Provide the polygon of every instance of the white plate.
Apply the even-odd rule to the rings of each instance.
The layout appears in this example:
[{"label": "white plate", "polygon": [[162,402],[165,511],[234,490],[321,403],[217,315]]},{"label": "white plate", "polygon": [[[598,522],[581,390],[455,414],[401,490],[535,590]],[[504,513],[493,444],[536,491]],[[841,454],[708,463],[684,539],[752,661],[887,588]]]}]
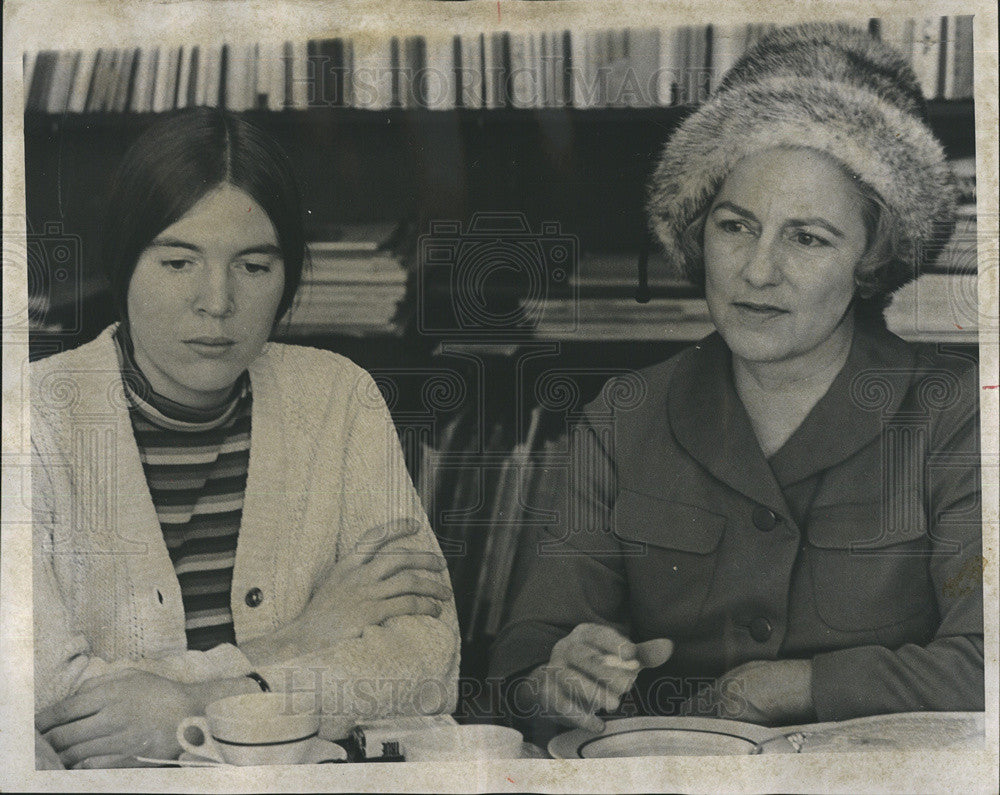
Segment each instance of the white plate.
[{"label": "white plate", "polygon": [[[343,747],[335,743],[317,737],[310,740],[310,747],[304,759],[300,764],[316,764],[332,762],[347,761],[347,752]],[[190,763],[213,764],[219,766],[232,766],[227,763],[223,763],[184,751],[176,761],[180,764]]]},{"label": "white plate", "polygon": [[549,742],[548,751],[553,758],[603,758],[659,756],[743,755],[762,753],[794,752],[794,747],[776,730],[747,723],[707,718],[667,717],[643,717],[607,721],[603,732],[597,734],[579,729],[557,736]]}]

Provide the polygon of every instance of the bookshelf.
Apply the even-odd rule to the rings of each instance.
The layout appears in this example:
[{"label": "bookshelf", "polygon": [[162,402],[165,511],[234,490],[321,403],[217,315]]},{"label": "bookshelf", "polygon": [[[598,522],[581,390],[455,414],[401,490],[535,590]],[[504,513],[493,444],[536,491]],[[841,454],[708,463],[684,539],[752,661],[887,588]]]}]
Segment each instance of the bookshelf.
[{"label": "bookshelf", "polygon": [[[323,323],[314,306],[308,321],[281,329],[281,339],[339,351],[372,372],[386,388],[410,468],[449,560],[463,632],[463,674],[482,675],[486,645],[501,619],[517,535],[552,520],[555,507],[548,500],[566,463],[566,429],[577,409],[597,395],[605,379],[665,359],[712,329],[696,290],[668,277],[665,264],[650,255],[650,303],[633,300],[640,251],[651,247],[643,209],[647,181],[663,143],[729,58],[759,31],[708,27],[678,31],[593,31],[576,41],[569,32],[373,42],[345,39],[234,47],[146,48],[83,53],[28,54],[25,129],[26,196],[35,288],[41,293],[31,337],[32,356],[46,355],[90,339],[111,320],[99,268],[93,257],[107,176],[132,141],[167,107],[172,90],[150,70],[150,62],[172,65],[174,105],[183,97],[234,108],[272,134],[289,154],[299,179],[313,240],[324,241],[333,227],[384,222],[405,230],[386,250],[403,275],[382,283],[382,298],[397,305],[391,322]],[[450,302],[448,279],[420,280],[429,272],[418,238],[441,218],[468,226],[474,215],[516,211],[533,231],[557,220],[560,234],[576,240],[577,262],[568,280],[544,295],[547,310],[537,328],[513,335],[435,333],[418,324],[417,301]],[[976,155],[971,77],[969,17],[951,17],[897,24],[888,31],[913,56],[930,97],[927,119],[951,159],[967,162]],[[976,261],[956,255],[957,273],[935,274],[936,315],[916,315],[913,294],[897,306],[899,328],[912,339],[952,344],[974,354],[977,329],[963,320]],[[704,77],[702,81],[657,80],[655,91],[613,99],[632,68],[649,78],[653,64]],[[452,74],[449,99],[429,101],[428,84],[402,79],[433,67]],[[575,95],[570,73],[575,62],[587,74],[610,74],[605,93]],[[468,397],[457,405],[433,397],[428,385],[450,374],[464,384]],[[75,257],[69,280],[50,279],[53,244],[65,239]],[[390,63],[370,102],[359,102],[358,73],[378,63]],[[545,88],[534,102],[510,78],[520,64]],[[304,90],[311,67],[325,76],[312,100]],[[962,228],[966,250],[977,238],[973,214]],[[467,84],[461,78],[470,57],[480,77]]]}]

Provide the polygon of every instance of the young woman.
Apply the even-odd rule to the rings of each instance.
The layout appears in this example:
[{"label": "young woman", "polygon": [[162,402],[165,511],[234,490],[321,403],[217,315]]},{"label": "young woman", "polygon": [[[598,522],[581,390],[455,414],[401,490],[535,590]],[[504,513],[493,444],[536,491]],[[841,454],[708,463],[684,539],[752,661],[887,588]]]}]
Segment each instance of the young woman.
[{"label": "young woman", "polygon": [[121,320],[88,344],[34,364],[31,370],[35,570],[34,579],[36,729],[67,767],[133,766],[136,756],[163,758],[179,753],[174,736],[178,721],[221,696],[258,690],[284,690],[325,712],[327,733],[341,732],[352,719],[453,709],[458,671],[457,622],[445,564],[408,477],[391,418],[369,374],[337,354],[267,341],[277,322],[291,305],[301,276],[305,249],[298,192],[286,157],[264,133],[236,116],[199,108],[160,121],[139,138],[121,164],[108,204],[103,255]]},{"label": "young woman", "polygon": [[670,255],[704,290],[717,332],[664,363],[642,371],[646,400],[624,412],[602,399],[589,406],[569,487],[567,515],[579,522],[549,536],[544,553],[529,554],[509,620],[494,649],[493,673],[515,682],[509,705],[516,718],[538,716],[599,732],[601,711],[613,711],[630,692],[637,712],[728,717],[778,725],[903,711],[984,709],[984,690],[976,365],[964,358],[905,342],[886,330],[881,311],[895,289],[914,277],[941,235],[949,232],[954,202],[942,150],[918,116],[922,101],[913,73],[897,52],[846,26],[807,25],[770,33],[737,64],[711,99],[684,122],[668,144],[652,185],[651,222]]}]

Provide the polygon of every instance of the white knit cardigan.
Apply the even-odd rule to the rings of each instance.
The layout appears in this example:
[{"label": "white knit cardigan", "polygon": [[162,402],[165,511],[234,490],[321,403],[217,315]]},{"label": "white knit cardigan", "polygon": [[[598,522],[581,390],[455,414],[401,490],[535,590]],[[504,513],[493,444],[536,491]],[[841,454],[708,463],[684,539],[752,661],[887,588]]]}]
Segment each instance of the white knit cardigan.
[{"label": "white knit cardigan", "polygon": [[[239,644],[274,631],[300,614],[325,569],[354,546],[365,531],[394,519],[413,519],[423,527],[414,542],[422,549],[441,553],[407,473],[392,419],[371,376],[344,357],[317,349],[270,343],[249,368],[253,397],[250,459],[230,600],[237,643],[202,652],[187,650],[181,594],[142,469],[121,382],[111,327],[90,343],[30,366],[33,456],[35,683],[36,709],[42,709],[75,691],[85,679],[126,668],[138,668],[186,683],[242,675],[253,669]],[[360,637],[330,640],[328,647],[257,669],[276,690],[299,690],[296,698],[320,705],[325,713],[371,716],[452,711],[456,698],[459,639],[454,603],[447,603],[440,618],[405,615],[367,628]]]}]

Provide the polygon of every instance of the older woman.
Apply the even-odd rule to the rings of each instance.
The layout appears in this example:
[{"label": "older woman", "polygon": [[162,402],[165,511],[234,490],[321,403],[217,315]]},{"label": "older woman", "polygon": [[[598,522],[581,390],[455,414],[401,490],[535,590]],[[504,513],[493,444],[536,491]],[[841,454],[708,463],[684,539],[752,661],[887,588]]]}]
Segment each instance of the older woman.
[{"label": "older woman", "polygon": [[172,757],[179,752],[174,735],[179,720],[225,694],[282,689],[331,715],[325,731],[336,732],[350,718],[451,710],[457,679],[457,623],[445,563],[407,475],[391,418],[370,376],[346,359],[328,352],[267,342],[293,300],[303,267],[304,239],[298,192],[285,156],[260,130],[232,115],[200,108],[166,119],[147,130],[126,154],[108,202],[104,255],[121,320],[87,345],[34,364],[31,370],[35,563],[34,586],[36,727],[66,766],[102,767],[135,764],[135,756]]},{"label": "older woman", "polygon": [[708,102],[683,123],[667,145],[652,185],[650,220],[669,254],[704,290],[717,332],[664,363],[642,371],[646,400],[625,412],[600,399],[587,408],[569,484],[568,525],[528,551],[509,619],[494,648],[492,673],[513,683],[508,704],[515,717],[541,717],[599,732],[601,711],[722,716],[778,725],[903,711],[983,709],[984,693],[976,366],[964,357],[905,342],[886,330],[881,312],[895,289],[914,276],[952,222],[953,198],[941,149],[918,116],[923,101],[912,72],[897,52],[846,26],[807,25],[771,33],[741,59]]}]

